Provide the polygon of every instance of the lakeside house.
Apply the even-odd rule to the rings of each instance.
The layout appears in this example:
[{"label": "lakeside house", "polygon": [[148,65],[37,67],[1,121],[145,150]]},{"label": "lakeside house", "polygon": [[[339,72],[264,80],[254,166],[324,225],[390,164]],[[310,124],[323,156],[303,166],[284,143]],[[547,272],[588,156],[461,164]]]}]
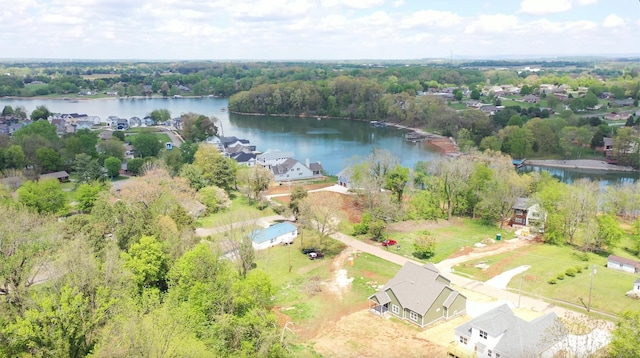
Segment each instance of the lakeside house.
[{"label": "lakeside house", "polygon": [[513,213],[511,224],[514,225],[529,227],[533,226],[538,227],[543,227],[544,223],[545,217],[539,204],[535,203],[530,198],[517,198],[516,201],[512,207]]}]

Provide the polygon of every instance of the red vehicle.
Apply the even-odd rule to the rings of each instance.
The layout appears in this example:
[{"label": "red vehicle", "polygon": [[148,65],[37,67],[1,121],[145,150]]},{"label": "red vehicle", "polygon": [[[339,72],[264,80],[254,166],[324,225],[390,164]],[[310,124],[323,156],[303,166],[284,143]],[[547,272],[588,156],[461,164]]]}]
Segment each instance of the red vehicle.
[{"label": "red vehicle", "polygon": [[384,246],[392,246],[397,244],[397,241],[395,240],[388,239],[386,240],[385,240],[381,243],[383,247]]}]

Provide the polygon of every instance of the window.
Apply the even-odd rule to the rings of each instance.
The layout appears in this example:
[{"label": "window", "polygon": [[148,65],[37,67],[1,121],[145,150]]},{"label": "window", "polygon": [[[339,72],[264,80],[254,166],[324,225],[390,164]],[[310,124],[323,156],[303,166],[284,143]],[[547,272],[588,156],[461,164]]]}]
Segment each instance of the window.
[{"label": "window", "polygon": [[480,330],[480,337],[486,339],[487,339],[487,332]]},{"label": "window", "polygon": [[467,339],[466,337],[460,336],[460,341],[461,343],[466,345],[467,343]]},{"label": "window", "polygon": [[495,354],[496,358],[500,358],[500,354],[498,353]]},{"label": "window", "polygon": [[392,304],[392,312],[396,314],[399,314],[400,312],[399,306],[395,305],[396,304]]},{"label": "window", "polygon": [[488,357],[492,357],[492,350],[488,350],[488,354],[487,352]]},{"label": "window", "polygon": [[410,313],[409,318],[414,321],[418,321],[419,316],[416,312],[410,311]]}]

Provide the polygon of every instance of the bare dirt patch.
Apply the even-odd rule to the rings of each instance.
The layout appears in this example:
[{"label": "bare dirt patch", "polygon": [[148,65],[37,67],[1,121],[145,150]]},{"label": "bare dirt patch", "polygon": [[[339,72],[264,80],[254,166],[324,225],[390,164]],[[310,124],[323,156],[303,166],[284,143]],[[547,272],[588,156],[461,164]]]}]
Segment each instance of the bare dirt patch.
[{"label": "bare dirt patch", "polygon": [[[397,321],[391,322],[387,319],[369,313],[367,308],[341,318],[337,321],[324,326],[313,340],[314,349],[319,353],[328,357],[445,357],[447,349],[446,344],[451,341],[452,337],[442,344],[437,344],[426,339],[429,335],[408,323]],[[449,335],[453,335],[451,330]]]}]

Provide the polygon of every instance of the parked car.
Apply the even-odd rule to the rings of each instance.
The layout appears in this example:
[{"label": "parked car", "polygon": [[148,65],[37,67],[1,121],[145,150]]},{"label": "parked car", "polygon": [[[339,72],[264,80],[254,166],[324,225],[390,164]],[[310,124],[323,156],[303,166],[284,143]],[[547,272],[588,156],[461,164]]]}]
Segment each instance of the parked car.
[{"label": "parked car", "polygon": [[324,254],[321,252],[311,252],[307,254],[310,260],[313,260],[320,259],[324,257]]},{"label": "parked car", "polygon": [[392,240],[389,239],[385,240],[381,243],[383,247],[384,246],[392,246],[397,244],[397,242],[396,240]]},{"label": "parked car", "polygon": [[319,251],[318,249],[314,248],[302,248],[301,252],[306,255],[308,255],[310,253]]}]

